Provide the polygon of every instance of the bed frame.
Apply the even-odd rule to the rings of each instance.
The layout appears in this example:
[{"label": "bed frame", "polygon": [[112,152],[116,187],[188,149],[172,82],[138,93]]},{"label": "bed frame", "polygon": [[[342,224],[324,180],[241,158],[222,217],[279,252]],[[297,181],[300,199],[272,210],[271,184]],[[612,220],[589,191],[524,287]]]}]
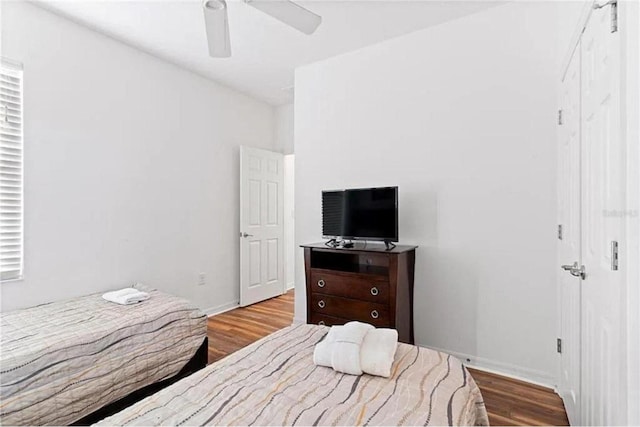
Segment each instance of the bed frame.
[{"label": "bed frame", "polygon": [[178,373],[172,377],[166,379],[146,386],[118,400],[107,405],[71,424],[75,426],[85,426],[97,423],[99,421],[120,411],[178,381],[183,378],[192,374],[206,366],[208,362],[208,339],[206,336],[203,342],[194,355]]}]

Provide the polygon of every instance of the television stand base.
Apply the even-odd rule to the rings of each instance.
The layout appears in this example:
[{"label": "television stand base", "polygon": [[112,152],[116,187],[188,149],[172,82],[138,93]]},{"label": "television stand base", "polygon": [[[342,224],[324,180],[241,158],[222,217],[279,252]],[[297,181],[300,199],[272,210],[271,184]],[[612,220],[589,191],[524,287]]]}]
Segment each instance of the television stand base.
[{"label": "television stand base", "polygon": [[389,251],[395,248],[397,246],[393,243],[385,240],[384,243],[387,251]]},{"label": "television stand base", "polygon": [[326,242],[325,241],[325,245],[332,248],[336,248],[339,247],[340,243],[334,238],[333,238]]}]

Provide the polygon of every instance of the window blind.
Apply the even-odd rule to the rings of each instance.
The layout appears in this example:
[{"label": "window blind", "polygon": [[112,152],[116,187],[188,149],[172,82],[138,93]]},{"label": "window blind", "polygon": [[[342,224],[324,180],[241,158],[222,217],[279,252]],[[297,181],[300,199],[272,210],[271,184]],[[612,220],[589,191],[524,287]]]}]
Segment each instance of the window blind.
[{"label": "window blind", "polygon": [[0,61],[0,256],[0,281],[18,279],[22,277],[23,269],[23,78],[22,67],[4,61]]}]

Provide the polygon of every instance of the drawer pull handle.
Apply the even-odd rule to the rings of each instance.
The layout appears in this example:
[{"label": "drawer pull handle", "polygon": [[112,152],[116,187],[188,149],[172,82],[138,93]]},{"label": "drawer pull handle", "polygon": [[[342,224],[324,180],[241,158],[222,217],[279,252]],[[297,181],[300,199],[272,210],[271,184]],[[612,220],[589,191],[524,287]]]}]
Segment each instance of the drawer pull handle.
[{"label": "drawer pull handle", "polygon": [[323,279],[319,279],[321,280],[318,280],[317,285],[322,288],[323,287],[325,286],[325,281]]},{"label": "drawer pull handle", "polygon": [[371,313],[371,316],[373,319],[377,319],[379,316],[379,312],[378,314],[377,310],[373,310]]},{"label": "drawer pull handle", "polygon": [[320,300],[318,303],[318,305],[322,310],[325,306],[326,305],[324,300]]},{"label": "drawer pull handle", "polygon": [[370,291],[371,295],[376,296],[379,294],[379,291],[377,287],[372,287]]},{"label": "drawer pull handle", "polygon": [[324,326],[325,324],[325,322],[321,320],[321,321],[318,322],[318,325]]}]

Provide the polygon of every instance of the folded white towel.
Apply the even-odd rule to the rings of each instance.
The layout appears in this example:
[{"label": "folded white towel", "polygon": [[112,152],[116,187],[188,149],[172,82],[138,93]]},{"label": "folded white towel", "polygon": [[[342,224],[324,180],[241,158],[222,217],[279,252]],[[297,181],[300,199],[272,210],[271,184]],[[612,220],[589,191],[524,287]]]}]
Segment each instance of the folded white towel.
[{"label": "folded white towel", "polygon": [[398,333],[395,329],[379,328],[377,329],[369,330],[366,334],[363,341],[360,352],[360,362],[362,371],[369,374],[388,378],[391,374],[391,368],[394,360],[397,347]]},{"label": "folded white towel", "polygon": [[324,339],[315,346],[313,356],[314,364],[327,367],[332,367],[332,361],[333,344],[337,335],[339,331],[344,326],[332,326],[327,334]]},{"label": "folded white towel", "polygon": [[383,328],[377,329],[370,325],[358,322],[350,322],[342,326],[333,326],[323,340],[315,346],[313,357],[314,364],[321,366],[331,367],[336,371],[354,375],[368,374],[385,377],[390,377],[397,346],[398,334],[396,330]]},{"label": "folded white towel", "polygon": [[331,345],[333,346],[331,364],[334,370],[344,373],[354,375],[362,375],[363,372],[361,368],[360,357],[360,352],[363,340],[368,331],[375,328],[371,325],[359,322],[349,322],[336,331],[335,340]]},{"label": "folded white towel", "polygon": [[314,349],[313,357],[313,361],[315,365],[328,367],[332,367],[331,362],[332,351],[333,349],[332,343],[326,342],[326,338],[317,344]]},{"label": "folded white towel", "polygon": [[112,302],[123,305],[128,305],[138,303],[145,300],[149,299],[149,294],[145,292],[132,288],[125,288],[120,290],[109,292],[102,295],[103,299]]}]

